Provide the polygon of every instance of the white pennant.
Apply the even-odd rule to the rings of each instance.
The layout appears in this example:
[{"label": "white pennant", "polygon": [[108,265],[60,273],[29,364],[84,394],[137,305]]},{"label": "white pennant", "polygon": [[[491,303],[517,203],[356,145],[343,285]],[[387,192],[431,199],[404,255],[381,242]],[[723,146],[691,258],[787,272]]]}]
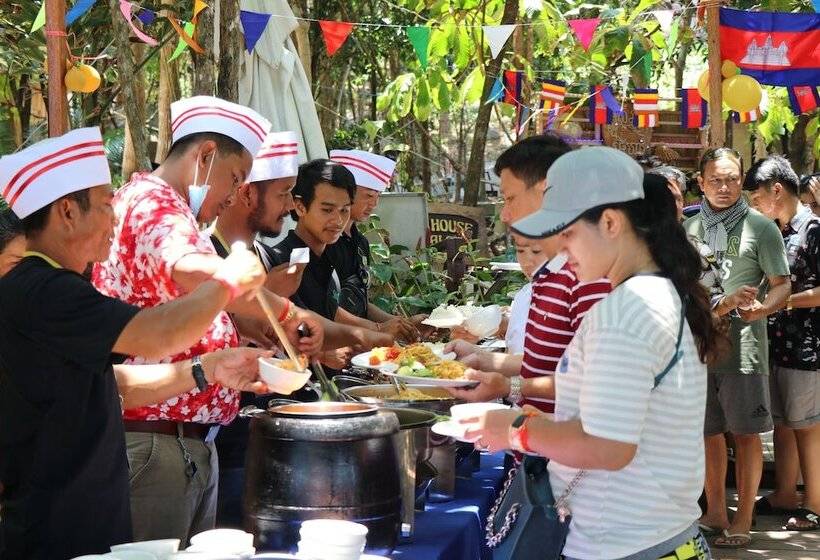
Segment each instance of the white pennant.
[{"label": "white pennant", "polygon": [[668,32],[671,28],[674,13],[673,10],[657,10],[653,12],[660,25],[662,32]]},{"label": "white pennant", "polygon": [[515,24],[510,24],[506,25],[487,25],[483,26],[484,35],[486,40],[490,47],[491,53],[493,58],[497,58],[503,47],[515,28]]}]

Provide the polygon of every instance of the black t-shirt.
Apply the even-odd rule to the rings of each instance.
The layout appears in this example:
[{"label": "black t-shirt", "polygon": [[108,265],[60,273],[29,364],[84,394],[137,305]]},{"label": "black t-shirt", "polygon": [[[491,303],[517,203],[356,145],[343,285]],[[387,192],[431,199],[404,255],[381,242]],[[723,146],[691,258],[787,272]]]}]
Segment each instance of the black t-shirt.
[{"label": "black t-shirt", "polygon": [[128,469],[120,402],[112,366],[116,357],[111,350],[125,327],[140,309],[100,294],[82,275],[53,267],[39,257],[27,257],[0,281],[0,478],[5,486],[0,530],[4,532],[6,549],[1,558],[64,558],[109,551],[109,545],[131,541]]},{"label": "black t-shirt", "polygon": [[[339,293],[333,278],[334,269],[326,251],[320,256],[311,251],[309,263],[305,269],[301,284],[295,295],[291,298],[296,305],[314,312],[330,320],[334,320],[339,306]],[[291,252],[297,248],[308,247],[293,229],[279,244],[272,248],[266,248],[274,267],[290,261]]]},{"label": "black t-shirt", "polygon": [[368,308],[368,299],[370,248],[368,240],[358,230],[354,223],[350,236],[343,233],[341,237],[335,244],[328,246],[325,252],[328,256],[339,277],[341,288],[339,305],[351,313],[362,318],[367,318]]}]

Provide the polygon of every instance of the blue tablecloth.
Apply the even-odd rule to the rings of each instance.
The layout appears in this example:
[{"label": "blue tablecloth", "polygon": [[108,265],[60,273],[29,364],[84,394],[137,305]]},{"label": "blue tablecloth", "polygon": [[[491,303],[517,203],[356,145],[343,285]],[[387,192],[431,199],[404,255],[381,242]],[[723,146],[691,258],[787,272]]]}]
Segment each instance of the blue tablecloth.
[{"label": "blue tablecloth", "polygon": [[416,512],[415,523],[415,532],[411,542],[399,545],[390,557],[399,560],[487,560],[491,558],[491,553],[484,543],[484,525],[489,510],[494,500],[503,475],[504,453],[482,454],[481,459],[481,469],[468,478],[461,478],[456,479],[455,499],[448,502],[427,504],[425,512]]}]

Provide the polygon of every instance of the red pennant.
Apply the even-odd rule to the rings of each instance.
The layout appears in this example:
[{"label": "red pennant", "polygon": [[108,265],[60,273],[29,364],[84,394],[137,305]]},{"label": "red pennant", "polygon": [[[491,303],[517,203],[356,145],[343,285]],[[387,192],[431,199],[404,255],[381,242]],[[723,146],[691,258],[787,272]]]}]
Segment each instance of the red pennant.
[{"label": "red pennant", "polygon": [[584,19],[568,20],[567,22],[574,32],[578,40],[586,51],[588,50],[593,38],[595,32],[601,20],[600,18],[593,18],[589,19]]},{"label": "red pennant", "polygon": [[324,20],[320,20],[319,24],[323,33],[323,37],[325,42],[328,55],[333,56],[338,49],[343,45],[353,28],[354,24],[349,22],[345,22]]}]

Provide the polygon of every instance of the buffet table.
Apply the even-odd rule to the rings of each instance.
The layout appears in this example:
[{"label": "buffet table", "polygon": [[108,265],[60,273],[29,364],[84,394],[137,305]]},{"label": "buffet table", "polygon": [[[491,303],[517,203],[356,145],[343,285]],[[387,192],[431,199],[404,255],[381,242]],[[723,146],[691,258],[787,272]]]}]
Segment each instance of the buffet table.
[{"label": "buffet table", "polygon": [[484,527],[489,509],[492,505],[503,477],[504,453],[481,455],[481,469],[468,478],[460,477],[456,480],[455,499],[449,502],[437,503],[428,503],[424,512],[416,512],[415,533],[411,542],[400,544],[390,557],[395,559],[408,560],[464,560],[491,559],[491,552],[484,543]]}]

